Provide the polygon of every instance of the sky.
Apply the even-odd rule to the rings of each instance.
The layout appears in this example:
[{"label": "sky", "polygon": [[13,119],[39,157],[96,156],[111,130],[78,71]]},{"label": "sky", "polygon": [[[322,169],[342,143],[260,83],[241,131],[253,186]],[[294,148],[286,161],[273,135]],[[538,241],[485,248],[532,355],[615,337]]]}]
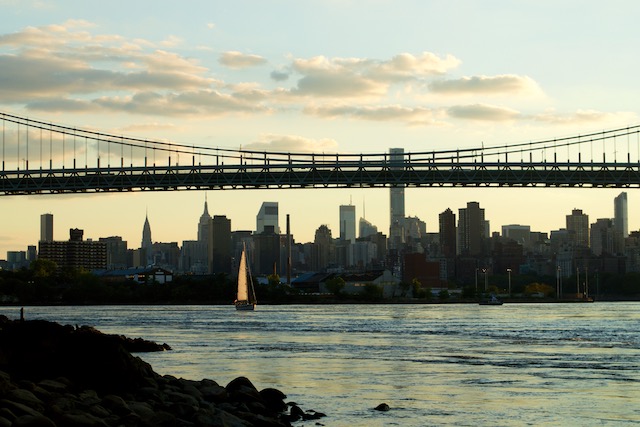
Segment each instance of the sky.
[{"label": "sky", "polygon": [[[601,131],[640,124],[640,91],[637,19],[640,14],[640,1],[507,0],[499,1],[358,0],[188,1],[183,2],[0,0],[0,111],[39,120],[122,135],[211,147],[310,152],[381,153],[398,146],[409,152],[511,144]],[[290,215],[292,232],[297,242],[312,241],[316,228],[327,223],[336,238],[339,234],[339,205],[354,203],[357,217],[364,217],[387,234],[389,225],[389,189],[244,190],[157,192],[55,196],[0,196],[0,259],[10,250],[24,250],[39,239],[40,214],[54,214],[54,239],[67,241],[70,227],[83,229],[85,238],[122,236],[132,249],[140,246],[144,221],[148,214],[154,242],[179,242],[196,239],[197,223],[207,199],[210,214],[229,216],[233,230],[254,230],[258,211],[263,201],[279,202],[282,230],[286,213]],[[533,231],[547,232],[565,227],[565,218],[575,207],[595,219],[613,217],[613,200],[621,190],[591,189],[422,188],[405,190],[406,214],[425,220],[428,232],[438,232],[438,214],[449,208],[456,213],[470,201],[478,201],[495,232],[507,224],[530,225]],[[628,191],[630,230],[639,230],[637,190]]]}]

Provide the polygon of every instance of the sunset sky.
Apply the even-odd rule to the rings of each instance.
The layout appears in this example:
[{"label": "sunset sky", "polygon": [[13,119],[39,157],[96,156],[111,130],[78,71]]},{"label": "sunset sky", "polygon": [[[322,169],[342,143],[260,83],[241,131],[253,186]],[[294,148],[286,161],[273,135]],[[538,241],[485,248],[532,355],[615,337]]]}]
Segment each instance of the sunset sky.
[{"label": "sunset sky", "polygon": [[[0,0],[0,111],[46,121],[121,135],[173,141],[190,145],[284,151],[375,153],[399,146],[409,152],[508,144],[594,132],[639,124],[640,107],[639,1],[511,1],[344,0],[206,1],[165,2],[141,0],[82,1]],[[8,250],[24,250],[39,239],[39,215],[53,213],[55,240],[68,240],[69,228],[84,228],[85,239],[121,235],[133,249],[140,246],[143,223],[148,212],[154,241],[179,242],[196,239],[197,223],[207,196],[210,214],[228,215],[234,230],[255,230],[255,217],[263,201],[279,201],[282,229],[286,213],[291,215],[292,231],[297,242],[311,241],[317,227],[327,223],[337,237],[339,205],[353,203],[358,217],[364,216],[387,234],[389,225],[389,189],[383,189],[321,190],[274,190],[151,192],[120,195],[16,196],[0,198],[0,260]],[[438,214],[449,207],[456,213],[470,201],[479,201],[494,232],[507,224],[524,224],[543,232],[561,228],[573,208],[582,209],[591,220],[613,217],[613,199],[621,190],[583,189],[433,189],[406,190],[406,214],[425,220],[429,233],[438,231]],[[629,230],[639,230],[637,189],[629,192]]]}]

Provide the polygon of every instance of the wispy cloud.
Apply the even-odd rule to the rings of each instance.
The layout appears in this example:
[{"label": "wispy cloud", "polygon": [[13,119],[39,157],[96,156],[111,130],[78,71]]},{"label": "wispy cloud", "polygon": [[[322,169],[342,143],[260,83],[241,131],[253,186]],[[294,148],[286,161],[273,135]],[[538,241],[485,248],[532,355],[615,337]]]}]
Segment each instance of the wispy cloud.
[{"label": "wispy cloud", "polygon": [[244,149],[260,151],[298,152],[338,152],[338,145],[336,141],[332,139],[312,139],[294,135],[265,134],[261,136],[260,140],[253,142],[242,147]]},{"label": "wispy cloud", "polygon": [[438,80],[431,82],[428,86],[431,92],[447,94],[497,94],[525,92],[538,92],[540,87],[530,78],[526,76],[508,75],[486,76],[480,76],[464,77],[457,79],[452,79]]},{"label": "wispy cloud", "polygon": [[374,121],[394,121],[403,122],[413,125],[431,125],[441,123],[441,111],[422,107],[408,107],[400,105],[371,106],[331,105],[326,105],[317,107],[307,107],[304,111],[308,114],[320,117],[327,118],[349,117],[354,119]]},{"label": "wispy cloud", "polygon": [[514,120],[520,117],[520,112],[510,108],[496,106],[483,104],[475,104],[473,105],[462,105],[450,107],[447,111],[450,116],[454,118],[461,119],[487,121],[501,121]]},{"label": "wispy cloud", "polygon": [[261,65],[266,63],[268,61],[266,59],[260,56],[251,54],[244,54],[240,52],[234,51],[225,52],[221,55],[219,60],[220,64],[233,69],[241,69],[253,67]]}]

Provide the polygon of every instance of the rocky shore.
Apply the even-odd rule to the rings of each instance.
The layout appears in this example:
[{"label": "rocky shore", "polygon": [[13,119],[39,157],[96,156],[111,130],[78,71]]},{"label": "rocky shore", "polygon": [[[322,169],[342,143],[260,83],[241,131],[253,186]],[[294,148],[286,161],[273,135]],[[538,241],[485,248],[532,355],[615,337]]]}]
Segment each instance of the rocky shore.
[{"label": "rocky shore", "polygon": [[103,426],[145,427],[194,426],[235,427],[258,426],[273,427],[291,426],[291,422],[320,419],[324,414],[310,410],[304,411],[294,403],[285,403],[286,395],[277,389],[269,388],[258,391],[249,379],[239,376],[224,387],[209,378],[198,381],[179,379],[169,375],[162,376],[152,370],[149,364],[129,352],[171,350],[167,344],[158,344],[140,339],[130,339],[123,336],[104,334],[91,327],[80,327],[44,321],[10,320],[0,315],[0,427]]}]

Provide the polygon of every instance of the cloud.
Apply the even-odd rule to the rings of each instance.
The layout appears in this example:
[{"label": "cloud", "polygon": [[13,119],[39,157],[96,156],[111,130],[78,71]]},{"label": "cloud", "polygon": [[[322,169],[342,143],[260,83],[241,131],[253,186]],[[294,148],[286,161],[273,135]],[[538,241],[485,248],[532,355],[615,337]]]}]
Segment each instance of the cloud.
[{"label": "cloud", "polygon": [[441,80],[431,82],[428,86],[432,93],[453,94],[497,94],[519,92],[530,92],[539,91],[538,85],[530,78],[526,76],[510,75],[498,75],[496,76],[483,76],[463,77],[459,79]]},{"label": "cloud", "polygon": [[338,144],[335,140],[326,138],[322,139],[312,139],[294,135],[264,134],[259,140],[242,146],[243,149],[259,151],[294,152],[328,152],[332,153],[337,151]]},{"label": "cloud", "polygon": [[227,67],[234,69],[243,69],[257,66],[267,63],[266,59],[258,55],[244,54],[240,52],[234,51],[229,51],[223,53],[219,59],[219,63]]},{"label": "cloud", "polygon": [[442,58],[432,53],[424,52],[417,56],[407,53],[403,53],[395,56],[389,60],[380,60],[357,58],[329,58],[322,56],[318,56],[307,59],[294,59],[291,68],[302,76],[291,93],[295,95],[343,98],[366,97],[381,97],[387,94],[392,84],[406,82],[416,82],[432,76],[441,74],[459,65],[460,61],[451,55]]},{"label": "cloud", "polygon": [[399,105],[373,106],[326,105],[318,107],[308,107],[304,109],[305,113],[324,118],[330,118],[347,117],[361,120],[378,121],[395,121],[404,122],[413,125],[427,125],[440,124],[440,111],[423,107],[407,107]]},{"label": "cloud", "polygon": [[464,105],[454,106],[447,109],[448,116],[459,119],[487,121],[506,121],[521,118],[521,113],[513,109],[484,104],[474,104],[472,105]]},{"label": "cloud", "polygon": [[580,110],[570,113],[558,113],[554,110],[549,110],[542,113],[533,115],[530,118],[531,120],[556,125],[572,125],[589,124],[599,122],[618,123],[625,124],[637,122],[638,118],[636,114],[631,112],[604,112],[593,110]]},{"label": "cloud", "polygon": [[290,73],[286,71],[281,71],[275,70],[270,73],[270,75],[271,79],[275,81],[280,82],[288,80]]}]

